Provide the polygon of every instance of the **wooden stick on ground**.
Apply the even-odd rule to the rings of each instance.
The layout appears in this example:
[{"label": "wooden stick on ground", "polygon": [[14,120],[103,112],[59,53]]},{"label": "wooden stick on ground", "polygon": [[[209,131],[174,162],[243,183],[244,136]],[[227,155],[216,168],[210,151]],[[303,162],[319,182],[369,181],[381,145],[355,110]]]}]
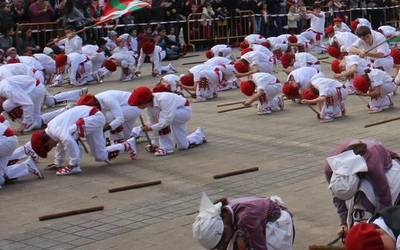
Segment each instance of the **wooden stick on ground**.
[{"label": "wooden stick on ground", "polygon": [[385,120],[384,120],[377,122],[365,125],[364,128],[366,128],[374,126],[383,124],[398,120],[400,120],[400,117],[395,117],[397,118],[393,118]]},{"label": "wooden stick on ground", "polygon": [[255,167],[251,168],[240,170],[229,172],[222,174],[214,175],[213,177],[214,179],[218,179],[232,176],[237,175],[238,175],[251,172],[258,171],[259,169],[258,167]]},{"label": "wooden stick on ground", "polygon": [[315,108],[310,105],[308,105],[306,106],[316,114],[319,115],[320,114]]},{"label": "wooden stick on ground", "polygon": [[[147,131],[143,131],[149,144],[152,150],[153,148],[154,150],[154,147],[152,143],[149,135]],[[144,119],[143,118],[141,114],[140,116],[139,116],[142,127],[146,126],[145,125]]]},{"label": "wooden stick on ground", "polygon": [[332,63],[327,61],[321,60],[320,63],[330,64],[329,65]]},{"label": "wooden stick on ground", "polygon": [[327,59],[329,59],[329,56],[327,56],[323,57],[317,58],[319,61]]},{"label": "wooden stick on ground", "polygon": [[130,185],[114,188],[108,189],[109,193],[111,193],[123,191],[145,187],[156,185],[158,185],[162,183],[161,180],[156,180],[158,181],[155,181],[143,183],[136,184]]},{"label": "wooden stick on ground", "polygon": [[217,111],[217,113],[223,113],[232,111],[244,109],[252,107],[250,106],[241,106],[239,107],[232,108],[228,109],[222,110]]},{"label": "wooden stick on ground", "polygon": [[206,61],[195,61],[197,62],[192,62],[182,63],[182,65],[186,65],[201,64],[205,62]]},{"label": "wooden stick on ground", "polygon": [[200,56],[200,54],[195,54],[191,55],[186,55],[181,57],[181,59],[186,58],[188,58]]},{"label": "wooden stick on ground", "polygon": [[75,215],[92,212],[104,210],[104,206],[98,206],[94,207],[86,208],[82,209],[74,210],[63,212],[52,214],[41,216],[39,217],[39,221],[41,221],[58,218],[70,216]]},{"label": "wooden stick on ground", "polygon": [[218,107],[230,106],[233,105],[237,104],[241,104],[245,101],[241,100],[243,101],[238,101],[226,103],[215,105]]}]

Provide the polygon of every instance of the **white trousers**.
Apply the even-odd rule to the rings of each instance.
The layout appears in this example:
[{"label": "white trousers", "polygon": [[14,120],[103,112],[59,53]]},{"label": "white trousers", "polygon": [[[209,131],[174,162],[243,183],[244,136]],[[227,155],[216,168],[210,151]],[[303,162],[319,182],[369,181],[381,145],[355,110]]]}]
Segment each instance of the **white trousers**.
[{"label": "white trousers", "polygon": [[382,69],[382,67],[384,71],[390,74],[393,68],[394,64],[393,58],[390,56],[386,56],[388,57],[380,58],[376,58],[370,59],[373,68],[378,68]]},{"label": "white trousers", "polygon": [[381,109],[387,108],[388,106],[392,104],[392,103],[391,97],[394,90],[395,92],[396,86],[394,83],[388,83],[386,84],[381,85],[381,97],[374,99],[371,98],[369,102],[370,108],[374,108]]},{"label": "white trousers", "polygon": [[[90,61],[84,62],[83,67],[82,67],[80,63],[72,61],[71,66],[69,72],[70,82],[72,85],[79,86],[83,85],[93,80],[92,66],[92,62]],[[79,73],[80,78],[77,78],[77,73]]]},{"label": "white trousers", "polygon": [[74,102],[82,95],[83,91],[83,89],[77,89],[75,90],[65,91],[58,93],[54,95],[50,94],[46,89],[45,92],[44,103],[47,107],[51,107],[55,105],[56,104],[64,102]]},{"label": "white trousers", "polygon": [[[218,80],[219,82],[217,75],[215,74],[208,78],[202,77],[198,83],[197,82],[196,91],[196,99],[200,101],[206,101],[204,100],[215,98],[217,94],[217,90]],[[201,81],[205,81],[202,84]]]}]

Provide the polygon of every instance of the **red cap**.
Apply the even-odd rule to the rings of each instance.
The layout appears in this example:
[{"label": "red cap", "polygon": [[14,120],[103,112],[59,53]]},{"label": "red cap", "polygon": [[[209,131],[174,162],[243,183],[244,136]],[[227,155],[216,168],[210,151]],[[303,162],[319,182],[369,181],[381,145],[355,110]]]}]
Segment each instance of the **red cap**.
[{"label": "red cap", "polygon": [[55,60],[56,64],[56,68],[59,68],[63,66],[67,63],[67,59],[68,59],[67,55],[63,54],[58,54],[57,56],[56,54]]},{"label": "red cap", "polygon": [[358,20],[352,20],[350,24],[352,30],[355,31],[356,30],[359,23]]},{"label": "red cap", "polygon": [[249,47],[249,46],[248,42],[244,40],[244,42],[243,40],[240,44],[240,48],[242,49],[246,49],[245,48]]},{"label": "red cap", "polygon": [[329,26],[325,28],[325,33],[329,34],[330,33],[334,33],[334,29],[332,25]]},{"label": "red cap", "polygon": [[46,137],[48,136],[44,136],[47,134],[42,130],[37,130],[32,133],[31,140],[31,144],[32,148],[35,152],[37,154],[42,158],[47,158],[47,153],[48,155],[49,150],[45,148],[44,144],[46,143],[48,139]]},{"label": "red cap", "polygon": [[131,94],[128,100],[128,104],[132,106],[138,106],[143,105],[149,103],[153,100],[153,95],[151,90],[147,87],[143,86],[138,86],[140,87],[135,88]]},{"label": "red cap", "polygon": [[180,80],[181,84],[182,84],[186,86],[194,86],[194,79],[192,74],[187,74],[182,76],[181,75]]},{"label": "red cap", "polygon": [[153,93],[162,92],[171,92],[169,85],[168,87],[163,84],[157,84],[152,90]]},{"label": "red cap", "polygon": [[345,244],[345,250],[385,250],[384,244],[381,238],[379,233],[376,228],[373,224],[365,223],[360,223],[355,225],[351,228],[347,234]]},{"label": "red cap", "polygon": [[288,38],[288,42],[291,43],[297,43],[298,41],[297,37],[294,35],[290,35]]},{"label": "red cap", "polygon": [[153,53],[153,52],[155,48],[155,44],[152,42],[147,42],[143,44],[142,48],[144,53],[148,55],[152,53]]},{"label": "red cap", "polygon": [[331,56],[335,58],[340,58],[341,55],[340,50],[340,49],[334,46],[329,46],[327,49],[327,53]]},{"label": "red cap", "polygon": [[353,80],[353,85],[355,89],[364,93],[365,93],[369,90],[370,84],[369,85],[369,80],[366,75],[362,75],[360,76],[356,76]]},{"label": "red cap", "polygon": [[311,90],[313,89],[307,88],[303,90],[301,94],[301,99],[310,100],[312,100],[318,98],[318,96]]},{"label": "red cap", "polygon": [[266,41],[267,42],[262,42],[261,45],[269,49],[271,48],[271,46],[270,42]]},{"label": "red cap", "polygon": [[289,67],[290,66],[291,66],[293,59],[293,55],[290,53],[284,53],[281,58],[281,61],[282,65],[285,69]]},{"label": "red cap", "polygon": [[290,82],[286,82],[283,86],[282,91],[286,97],[287,96],[289,98],[295,98],[299,96],[298,88],[293,84],[289,81]]},{"label": "red cap", "polygon": [[214,57],[214,53],[210,50],[207,50],[205,54],[208,59],[210,59]]},{"label": "red cap", "polygon": [[247,81],[241,81],[240,86],[240,88],[241,92],[247,96],[252,96],[254,93],[256,86],[253,81],[249,80]]},{"label": "red cap", "polygon": [[110,59],[106,60],[105,60],[103,64],[104,67],[108,70],[112,72],[115,72],[117,69],[117,65],[114,60]]},{"label": "red cap", "polygon": [[391,48],[391,53],[389,54],[393,57],[394,63],[395,64],[400,64],[400,49],[396,48]]},{"label": "red cap", "polygon": [[98,101],[94,95],[90,94],[86,94],[86,95],[81,96],[76,102],[77,105],[83,105],[92,106],[101,109],[100,105]]},{"label": "red cap", "polygon": [[7,64],[21,63],[19,62],[21,61],[17,58],[8,58],[7,60]]},{"label": "red cap", "polygon": [[337,74],[341,73],[342,69],[341,70],[340,63],[341,61],[336,59],[332,61],[331,65],[331,69],[333,72]]},{"label": "red cap", "polygon": [[245,60],[238,60],[234,63],[234,67],[237,72],[242,73],[247,73],[249,70],[249,66],[248,64],[243,61]]},{"label": "red cap", "polygon": [[247,53],[251,51],[253,51],[253,49],[249,47],[244,49],[240,52],[241,56],[242,56]]}]

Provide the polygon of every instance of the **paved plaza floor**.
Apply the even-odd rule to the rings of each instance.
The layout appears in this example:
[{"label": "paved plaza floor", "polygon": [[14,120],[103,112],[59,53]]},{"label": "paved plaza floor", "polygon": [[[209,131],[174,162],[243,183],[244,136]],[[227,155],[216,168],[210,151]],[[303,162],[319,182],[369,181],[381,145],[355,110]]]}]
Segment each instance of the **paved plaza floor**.
[{"label": "paved plaza floor", "polygon": [[[122,156],[109,165],[95,161],[87,154],[82,164],[83,174],[59,177],[52,172],[45,172],[45,179],[28,178],[7,186],[0,191],[0,249],[52,249],[79,249],[196,250],[201,248],[193,238],[191,228],[200,202],[201,192],[205,192],[213,199],[224,197],[259,196],[280,195],[293,214],[296,228],[295,250],[307,249],[309,244],[326,244],[334,238],[339,223],[323,173],[324,160],[331,149],[346,138],[374,138],[380,140],[388,147],[398,152],[400,147],[397,133],[400,123],[394,122],[369,128],[363,128],[364,124],[399,116],[400,97],[395,96],[395,108],[378,114],[367,114],[366,104],[356,96],[350,96],[347,101],[347,117],[328,124],[320,124],[315,115],[305,106],[286,101],[284,111],[258,117],[255,107],[218,115],[216,104],[243,99],[239,89],[220,93],[218,99],[203,103],[193,103],[193,116],[189,124],[189,131],[199,126],[205,128],[208,143],[187,151],[178,151],[170,156],[158,158],[144,151],[145,143],[138,143],[138,160],[130,161],[127,156]],[[122,83],[115,76],[101,84],[90,85],[89,89],[92,94],[111,89],[130,90],[139,85],[154,85],[158,79],[149,76],[150,65],[146,65],[142,78]],[[38,217],[42,215],[99,205],[104,205],[104,211],[39,222]],[[116,193],[107,193],[109,188],[149,181],[162,180],[161,185]],[[212,178],[214,174],[258,166],[260,171],[216,180]],[[172,61],[182,73],[192,66],[182,66],[182,63],[205,60],[202,56]],[[40,160],[41,169],[50,163],[53,157]],[[26,135],[19,138],[20,144],[25,143],[30,137]],[[279,77],[283,83],[286,75],[280,71]],[[328,72],[328,65],[323,64],[324,72]],[[50,89],[54,93],[63,89]]]}]

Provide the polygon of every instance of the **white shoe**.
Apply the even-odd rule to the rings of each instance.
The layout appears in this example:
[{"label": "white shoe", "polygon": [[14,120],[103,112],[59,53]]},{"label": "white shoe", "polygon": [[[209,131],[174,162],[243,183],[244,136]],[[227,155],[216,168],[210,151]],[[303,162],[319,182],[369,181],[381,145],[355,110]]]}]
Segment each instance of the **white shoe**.
[{"label": "white shoe", "polygon": [[123,77],[121,80],[123,82],[132,80],[133,76],[134,75],[130,74],[128,75]]},{"label": "white shoe", "polygon": [[125,148],[125,152],[127,152],[129,156],[132,159],[130,160],[135,160],[137,156],[135,148],[135,138],[128,140],[124,143]]},{"label": "white shoe", "polygon": [[271,114],[272,112],[273,111],[269,108],[264,109],[266,110],[259,111],[258,110],[257,115],[262,115]]},{"label": "white shoe", "polygon": [[174,72],[172,73],[178,73],[178,72],[174,65],[170,64],[169,63],[170,70]]},{"label": "white shoe", "polygon": [[87,89],[89,88],[85,87],[81,89],[80,97],[81,96],[87,95],[89,90]]},{"label": "white shoe", "polygon": [[166,156],[168,155],[173,154],[174,150],[173,152],[173,149],[165,149],[159,148],[155,151],[154,155],[157,156]]},{"label": "white shoe", "polygon": [[30,159],[26,161],[26,165],[27,163],[28,165],[29,172],[36,176],[40,179],[43,179],[44,177],[38,167],[34,160],[30,158]]},{"label": "white shoe", "polygon": [[74,174],[81,173],[82,171],[80,167],[79,166],[75,167],[65,166],[67,167],[63,167],[59,169],[56,173],[57,176],[62,176]]},{"label": "white shoe", "polygon": [[284,109],[284,101],[283,96],[279,96],[278,99],[278,105],[280,110],[283,111]]}]

